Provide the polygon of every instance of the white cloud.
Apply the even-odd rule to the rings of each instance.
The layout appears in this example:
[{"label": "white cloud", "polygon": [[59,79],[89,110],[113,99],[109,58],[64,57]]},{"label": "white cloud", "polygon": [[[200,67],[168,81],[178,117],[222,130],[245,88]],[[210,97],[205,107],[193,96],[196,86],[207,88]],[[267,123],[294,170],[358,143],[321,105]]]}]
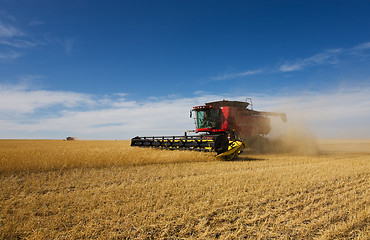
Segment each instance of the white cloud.
[{"label": "white cloud", "polygon": [[366,42],[351,48],[327,49],[322,52],[306,58],[301,59],[297,59],[293,61],[287,62],[279,66],[279,70],[282,72],[287,72],[303,70],[304,69],[315,66],[331,64],[337,64],[342,56],[349,55],[360,55],[366,50],[370,49],[370,42]]},{"label": "white cloud", "polygon": [[0,52],[0,60],[12,60],[17,58],[21,56],[22,55],[18,52],[12,51],[8,51],[10,52]]},{"label": "white cloud", "polygon": [[231,72],[225,73],[221,75],[214,77],[210,78],[213,80],[218,80],[218,81],[234,79],[236,78],[248,76],[258,74],[262,72],[263,71],[259,69],[257,70],[250,70],[242,72]]},{"label": "white cloud", "polygon": [[[70,135],[85,139],[129,139],[137,135],[143,136],[160,135],[181,135],[187,130],[194,129],[194,122],[189,117],[189,110],[194,106],[223,99],[236,100],[244,100],[246,96],[212,95],[184,98],[167,97],[146,100],[141,102],[125,99],[123,94],[101,97],[72,92],[35,90],[19,87],[0,87],[0,138],[63,138]],[[299,123],[306,126],[320,138],[340,137],[341,138],[370,137],[370,87],[365,86],[356,88],[344,88],[325,93],[312,92],[270,96],[258,94],[250,94],[253,100],[255,110],[266,111],[286,112],[288,117],[288,123]]]},{"label": "white cloud", "polygon": [[21,39],[13,39],[9,40],[4,39],[0,39],[0,44],[5,45],[6,45],[17,48],[26,48],[33,47],[38,45],[40,44],[34,41],[25,40]]},{"label": "white cloud", "polygon": [[294,62],[286,63],[280,66],[280,71],[284,72],[288,72],[301,70],[305,68],[319,65],[328,64],[333,64],[337,63],[337,61],[336,56],[341,53],[341,51],[337,51],[327,50],[327,51],[313,55],[313,56],[303,59],[298,59]]},{"label": "white cloud", "polygon": [[365,42],[367,43],[363,43],[356,46],[351,49],[352,50],[363,50],[370,49],[370,42]]},{"label": "white cloud", "polygon": [[29,26],[37,26],[45,24],[44,23],[44,22],[36,20],[35,21],[31,21],[29,24]]},{"label": "white cloud", "polygon": [[[344,56],[364,57],[367,53],[366,51],[370,49],[370,42],[365,42],[350,48],[343,48],[327,49],[323,51],[308,57],[304,58],[298,58],[294,60],[286,62],[278,66],[278,72],[287,72],[300,71],[311,67],[325,65],[334,65],[340,63],[343,59]],[[227,72],[214,77],[209,78],[212,80],[220,81],[233,79],[248,76],[264,73],[276,73],[276,69],[258,69],[256,70],[250,70],[242,72]]]},{"label": "white cloud", "polygon": [[66,38],[68,39],[64,39],[60,41],[60,43],[64,48],[67,55],[71,54],[74,46],[76,42],[76,40],[71,38]]},{"label": "white cloud", "polygon": [[39,109],[53,106],[57,105],[61,105],[65,107],[74,107],[81,104],[87,104],[92,102],[90,96],[85,94],[70,92],[55,91],[41,90],[30,90],[25,86],[20,85],[16,85],[10,86],[0,85],[0,113],[7,114],[15,114],[17,115],[21,114],[32,113]]},{"label": "white cloud", "polygon": [[0,38],[10,38],[19,36],[23,36],[24,34],[21,30],[9,24],[4,24],[4,23],[0,21]]},{"label": "white cloud", "polygon": [[34,39],[29,35],[19,28],[16,27],[11,24],[0,21],[0,46],[2,46],[2,49],[0,53],[0,59],[4,61],[7,60],[12,60],[17,58],[21,56],[19,51],[21,48],[24,52],[24,49],[31,48],[42,44],[41,42]]},{"label": "white cloud", "polygon": [[[20,51],[21,49],[25,53],[29,49],[39,46],[46,45],[57,45],[63,50],[65,54],[70,55],[79,42],[78,38],[72,37],[55,36],[51,36],[48,34],[40,36],[37,32],[33,32],[36,26],[43,25],[44,22],[37,20],[29,22],[27,25],[17,26],[16,18],[12,16],[5,17],[1,15],[0,24],[0,57],[3,61],[7,60],[11,60],[21,56]],[[15,54],[9,54],[10,51]]]}]

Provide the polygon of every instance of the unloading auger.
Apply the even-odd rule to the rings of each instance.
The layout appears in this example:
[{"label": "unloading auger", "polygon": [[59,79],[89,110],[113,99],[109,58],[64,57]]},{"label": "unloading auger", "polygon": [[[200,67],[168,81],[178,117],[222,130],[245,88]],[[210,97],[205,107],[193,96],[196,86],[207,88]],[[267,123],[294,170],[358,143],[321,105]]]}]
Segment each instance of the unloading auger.
[{"label": "unloading auger", "polygon": [[186,131],[184,136],[169,136],[135,137],[131,139],[131,146],[146,147],[175,150],[212,151],[216,152],[218,157],[225,159],[230,160],[239,155],[246,146],[246,142],[257,137],[262,137],[270,133],[271,129],[269,117],[273,116],[281,118],[283,122],[286,122],[286,113],[264,112],[253,110],[252,101],[248,97],[246,102],[238,101],[231,101],[225,100],[207,103],[201,106],[195,106],[190,112],[190,117],[193,117],[196,125],[195,133],[200,133],[197,135],[188,135]]}]

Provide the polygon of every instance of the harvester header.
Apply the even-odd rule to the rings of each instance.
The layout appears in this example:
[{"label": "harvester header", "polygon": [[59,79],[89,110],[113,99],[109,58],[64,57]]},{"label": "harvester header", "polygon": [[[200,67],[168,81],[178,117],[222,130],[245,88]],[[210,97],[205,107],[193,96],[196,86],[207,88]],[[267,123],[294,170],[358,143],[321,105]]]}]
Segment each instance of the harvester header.
[{"label": "harvester header", "polygon": [[286,117],[285,113],[263,112],[253,110],[252,102],[249,98],[249,102],[235,101],[231,101],[225,100],[206,103],[203,105],[193,107],[189,116],[194,118],[196,129],[193,131],[199,135],[188,136],[185,131],[185,136],[155,137],[136,137],[131,140],[131,146],[150,147],[165,149],[178,150],[209,151],[215,151],[219,157],[231,159],[237,156],[246,146],[246,142],[257,137],[263,137],[270,133],[271,129],[269,117],[280,117],[282,121],[286,122]]}]

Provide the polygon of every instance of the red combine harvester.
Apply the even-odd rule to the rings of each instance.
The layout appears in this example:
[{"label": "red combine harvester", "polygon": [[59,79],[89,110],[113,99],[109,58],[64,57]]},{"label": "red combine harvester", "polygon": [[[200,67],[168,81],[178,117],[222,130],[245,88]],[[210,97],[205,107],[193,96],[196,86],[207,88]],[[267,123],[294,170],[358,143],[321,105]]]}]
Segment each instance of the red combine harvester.
[{"label": "red combine harvester", "polygon": [[190,113],[190,117],[194,116],[196,127],[195,132],[201,134],[190,136],[185,132],[185,136],[135,137],[131,139],[131,146],[150,147],[165,149],[178,150],[211,151],[215,151],[219,157],[226,159],[232,159],[241,153],[246,146],[246,141],[267,135],[271,130],[270,121],[269,117],[279,117],[286,123],[286,113],[263,112],[253,110],[252,101],[248,97],[246,102],[236,101],[228,101],[226,100],[206,103],[204,106],[194,106]]}]

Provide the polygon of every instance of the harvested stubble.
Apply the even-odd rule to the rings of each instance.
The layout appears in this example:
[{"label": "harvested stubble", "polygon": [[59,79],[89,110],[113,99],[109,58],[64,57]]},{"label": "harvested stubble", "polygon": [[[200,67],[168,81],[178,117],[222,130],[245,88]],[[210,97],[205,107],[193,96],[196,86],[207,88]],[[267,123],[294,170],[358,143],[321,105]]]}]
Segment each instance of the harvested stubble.
[{"label": "harvested stubble", "polygon": [[[4,239],[14,239],[18,238],[41,239],[59,238],[63,239],[88,238],[114,239],[131,238],[176,238],[211,239],[215,238],[230,239],[248,238],[253,239],[369,239],[369,164],[370,154],[365,152],[328,152],[317,155],[277,154],[259,154],[243,156],[237,161],[226,162],[216,160],[206,154],[199,154],[204,157],[204,161],[193,152],[197,162],[169,160],[171,154],[179,154],[172,151],[158,151],[149,149],[133,148],[132,153],[141,163],[137,166],[132,159],[129,165],[119,164],[113,160],[100,164],[84,164],[45,168],[38,168],[33,164],[35,172],[19,168],[4,170],[0,176],[1,183],[1,204],[0,237]],[[146,155],[154,154],[157,164],[143,164],[143,149]],[[99,142],[86,142],[86,149],[98,147]],[[64,160],[68,163],[73,161],[73,155],[66,155],[72,159]],[[117,153],[108,159],[119,157]],[[92,154],[86,159],[95,159]]]}]

